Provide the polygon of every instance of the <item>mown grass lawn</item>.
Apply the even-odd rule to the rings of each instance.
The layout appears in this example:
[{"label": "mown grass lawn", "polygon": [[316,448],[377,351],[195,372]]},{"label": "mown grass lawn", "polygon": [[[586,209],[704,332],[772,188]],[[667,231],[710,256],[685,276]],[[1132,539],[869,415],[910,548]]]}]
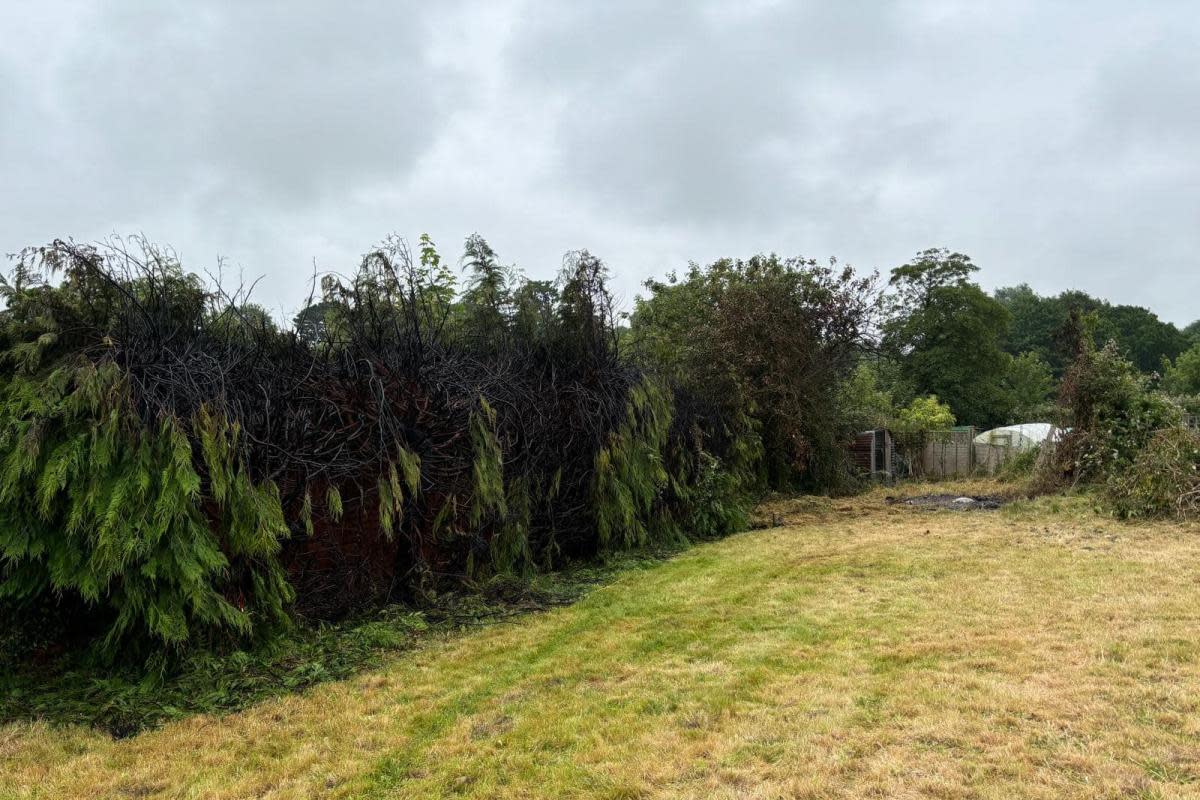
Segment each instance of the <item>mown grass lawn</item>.
[{"label": "mown grass lawn", "polygon": [[220,718],[194,717],[122,741],[84,729],[18,723],[0,729],[0,797],[343,798],[844,798],[1167,798],[1200,796],[1200,528],[1118,524],[1047,500],[994,512],[929,512],[884,505],[880,493],[853,501],[811,502],[780,510],[785,525],[694,548],[667,562],[627,573],[575,605],[464,635],[444,637],[394,658],[379,670]]}]

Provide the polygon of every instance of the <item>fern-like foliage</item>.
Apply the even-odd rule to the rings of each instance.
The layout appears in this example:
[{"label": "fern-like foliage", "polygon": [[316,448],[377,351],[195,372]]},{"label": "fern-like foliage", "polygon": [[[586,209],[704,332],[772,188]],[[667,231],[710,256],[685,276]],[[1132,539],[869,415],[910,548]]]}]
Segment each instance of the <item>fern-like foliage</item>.
[{"label": "fern-like foliage", "polygon": [[[195,637],[222,633],[250,634],[258,624],[281,620],[291,591],[275,557],[287,532],[276,487],[250,481],[237,456],[237,428],[203,411],[192,421],[162,418],[156,426],[145,426],[131,411],[128,383],[116,365],[80,361],[31,372],[27,361],[0,390],[0,504],[0,598],[31,599],[50,593],[75,593],[91,605],[107,609],[110,622],[103,644],[110,651],[128,640],[146,637],[177,647]],[[201,454],[194,454],[187,428],[194,426]]]},{"label": "fern-like foliage", "polygon": [[649,543],[651,535],[650,521],[654,503],[668,478],[662,456],[673,414],[670,395],[652,380],[647,380],[631,390],[624,422],[609,436],[608,443],[596,455],[593,497],[596,509],[598,535],[603,547],[614,548],[639,546]]}]

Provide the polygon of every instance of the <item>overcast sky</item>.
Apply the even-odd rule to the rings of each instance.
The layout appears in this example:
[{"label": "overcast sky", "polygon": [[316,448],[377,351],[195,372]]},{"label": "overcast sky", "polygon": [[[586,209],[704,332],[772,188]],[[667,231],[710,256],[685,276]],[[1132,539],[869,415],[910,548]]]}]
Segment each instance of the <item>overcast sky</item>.
[{"label": "overcast sky", "polygon": [[645,278],[697,261],[767,251],[847,261],[863,269],[889,270],[923,248],[942,245],[972,254],[987,288],[1026,281],[1042,293],[1077,287],[1115,301],[1145,305],[1180,325],[1200,317],[1200,12],[1194,2],[746,2],[376,2],[13,2],[0,6],[0,252],[65,236],[83,240],[140,232],[175,247],[189,268],[202,272],[223,256],[248,277],[264,276],[256,298],[277,312],[299,306],[313,268],[349,271],[363,251],[392,231],[414,240],[425,231],[456,259],[464,236],[478,230],[506,260],[538,278],[553,275],[567,249],[586,248],[607,260],[627,306]]}]

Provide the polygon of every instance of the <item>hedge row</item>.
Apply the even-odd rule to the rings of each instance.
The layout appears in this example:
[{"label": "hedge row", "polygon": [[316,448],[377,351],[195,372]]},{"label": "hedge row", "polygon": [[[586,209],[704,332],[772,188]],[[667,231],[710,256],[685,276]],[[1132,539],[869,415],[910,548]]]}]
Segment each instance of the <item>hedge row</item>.
[{"label": "hedge row", "polygon": [[281,330],[240,291],[228,292],[185,272],[171,255],[149,246],[84,247],[62,241],[23,252],[3,286],[0,338],[0,601],[18,609],[51,605],[81,633],[115,652],[159,651],[261,635],[296,614],[329,619],[368,605],[428,595],[445,585],[501,572],[526,573],[596,554],[689,535],[720,535],[739,526],[754,466],[749,448],[715,412],[621,353],[602,262],[583,252],[570,256],[557,285],[517,280],[499,265],[487,244],[474,236],[467,246],[468,281],[461,291],[427,238],[415,257],[396,239],[367,256],[351,279],[328,278],[292,328]]}]

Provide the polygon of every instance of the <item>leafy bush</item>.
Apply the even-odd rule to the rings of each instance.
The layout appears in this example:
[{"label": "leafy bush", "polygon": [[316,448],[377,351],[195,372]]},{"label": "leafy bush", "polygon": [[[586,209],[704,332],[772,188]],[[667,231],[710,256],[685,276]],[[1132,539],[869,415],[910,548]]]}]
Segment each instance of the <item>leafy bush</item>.
[{"label": "leafy bush", "polygon": [[1200,395],[1200,343],[1196,343],[1187,350],[1179,354],[1173,362],[1164,361],[1165,367],[1163,378],[1163,385],[1167,391],[1180,395]]},{"label": "leafy bush", "polygon": [[744,260],[724,259],[703,267],[694,264],[684,276],[647,284],[651,295],[638,300],[628,336],[641,365],[661,375],[682,393],[678,407],[687,427],[702,430],[706,450],[739,477],[751,478],[754,485],[779,489],[801,487],[831,490],[844,486],[849,478],[845,444],[856,430],[858,413],[845,407],[845,386],[859,362],[863,344],[874,321],[879,301],[873,276],[861,276],[832,262],[828,267],[806,259],[760,255]]},{"label": "leafy bush", "polygon": [[1008,421],[1015,423],[1053,418],[1055,407],[1053,400],[1054,379],[1049,364],[1036,353],[1026,352],[1008,359],[1002,386],[1008,408]]},{"label": "leafy bush", "polygon": [[1111,474],[1106,485],[1105,496],[1114,513],[1123,518],[1173,516],[1184,517],[1200,515],[1200,433],[1180,427],[1158,431],[1135,458],[1130,468]]},{"label": "leafy bush", "polygon": [[[279,622],[292,595],[276,557],[288,531],[273,482],[251,480],[239,455],[237,427],[201,408],[188,423],[166,415],[148,425],[135,414],[129,376],[111,361],[94,362],[71,352],[56,360],[50,356],[58,337],[53,323],[32,342],[20,342],[5,354],[6,363],[16,364],[0,391],[0,557],[4,562],[0,599],[35,602],[52,595],[71,594],[100,609],[109,626],[104,643],[109,650],[128,637],[149,637],[171,646],[185,643],[198,628],[250,633],[258,622]],[[26,311],[18,288],[6,295],[14,318]]]},{"label": "leafy bush", "polygon": [[1149,378],[1141,374],[1112,342],[1099,349],[1092,347],[1088,339],[1084,338],[1076,359],[1064,377],[1060,398],[1063,428],[1068,431],[1056,447],[1056,456],[1049,468],[1076,483],[1102,483],[1128,467],[1158,431],[1179,425],[1181,418],[1180,408],[1163,394],[1152,389]]},{"label": "leafy bush", "polygon": [[1024,481],[1034,476],[1043,458],[1047,452],[1041,445],[1020,450],[1004,460],[997,471],[996,476],[999,480],[1006,482],[1015,482]]},{"label": "leafy bush", "polygon": [[902,464],[906,464],[910,474],[921,475],[924,471],[924,451],[929,443],[948,441],[951,436],[950,429],[954,427],[956,419],[948,404],[942,403],[935,394],[925,397],[916,397],[906,406],[898,410],[891,424],[897,453]]},{"label": "leafy bush", "polygon": [[936,394],[925,397],[918,397],[912,400],[909,405],[898,410],[894,426],[895,430],[908,434],[916,434],[947,430],[954,427],[956,419],[948,404],[940,402]]}]

